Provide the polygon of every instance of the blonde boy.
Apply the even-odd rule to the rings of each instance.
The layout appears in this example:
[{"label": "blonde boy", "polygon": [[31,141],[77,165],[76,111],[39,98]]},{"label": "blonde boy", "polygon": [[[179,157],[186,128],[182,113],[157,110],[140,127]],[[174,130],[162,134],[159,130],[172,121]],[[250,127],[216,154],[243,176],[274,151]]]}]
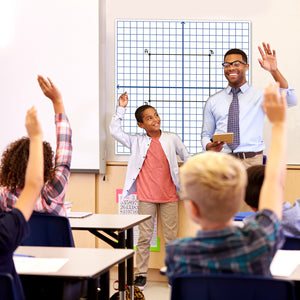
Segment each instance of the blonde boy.
[{"label": "blonde boy", "polygon": [[276,250],[285,242],[280,228],[280,224],[285,176],[286,158],[286,101],[284,92],[279,99],[279,85],[275,83],[269,85],[265,90],[264,110],[272,124],[272,140],[266,168],[266,173],[259,201],[259,211],[254,221],[241,229],[233,225],[233,217],[239,210],[244,197],[247,180],[246,172],[241,162],[229,154],[216,153],[211,151],[191,157],[181,168],[179,176],[181,187],[182,197],[185,201],[185,206],[188,214],[192,220],[201,226],[195,238],[186,238],[170,242],[166,249],[166,258],[167,274],[170,284],[175,275],[186,273],[236,273],[269,275],[269,266]]}]

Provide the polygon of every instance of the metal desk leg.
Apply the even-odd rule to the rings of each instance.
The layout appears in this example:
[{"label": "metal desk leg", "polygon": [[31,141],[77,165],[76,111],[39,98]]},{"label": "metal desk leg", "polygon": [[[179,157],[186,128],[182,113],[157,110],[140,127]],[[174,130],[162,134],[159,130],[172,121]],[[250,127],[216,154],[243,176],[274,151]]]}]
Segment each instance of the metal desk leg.
[{"label": "metal desk leg", "polygon": [[109,274],[110,274],[108,270],[107,272],[101,275],[100,278],[100,292],[98,294],[98,298],[96,299],[109,299],[109,282],[110,278]]},{"label": "metal desk leg", "polygon": [[[133,300],[134,300],[134,259],[132,256],[131,258],[127,259],[127,284],[129,288],[130,294],[130,299]],[[133,249],[133,228],[131,228],[127,230],[127,248],[129,249]]]},{"label": "metal desk leg", "polygon": [[88,282],[88,290],[87,299],[92,300],[97,300],[98,298],[98,293],[97,289],[98,285],[97,284],[97,280],[95,279],[89,279]]},{"label": "metal desk leg", "polygon": [[[124,300],[126,299],[125,284],[125,261],[118,265],[118,269],[119,287],[119,298],[120,300]],[[125,249],[125,232],[119,232],[118,235],[118,248]]]}]

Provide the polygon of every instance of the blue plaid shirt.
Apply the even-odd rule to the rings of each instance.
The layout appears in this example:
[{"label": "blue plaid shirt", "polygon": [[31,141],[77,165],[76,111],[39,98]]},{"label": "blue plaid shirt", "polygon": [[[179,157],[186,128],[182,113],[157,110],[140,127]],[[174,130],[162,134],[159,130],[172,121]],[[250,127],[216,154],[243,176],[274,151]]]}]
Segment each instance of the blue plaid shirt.
[{"label": "blue plaid shirt", "polygon": [[265,275],[270,276],[269,266],[274,255],[277,249],[283,245],[284,241],[284,237],[282,233],[280,223],[275,213],[269,210],[262,210],[257,215],[253,222],[242,228],[235,226],[227,227],[220,230],[204,231],[198,231],[195,238],[175,239],[166,246],[166,257],[165,261],[167,268],[167,274],[170,284],[175,275],[189,273],[231,273],[250,274]]}]

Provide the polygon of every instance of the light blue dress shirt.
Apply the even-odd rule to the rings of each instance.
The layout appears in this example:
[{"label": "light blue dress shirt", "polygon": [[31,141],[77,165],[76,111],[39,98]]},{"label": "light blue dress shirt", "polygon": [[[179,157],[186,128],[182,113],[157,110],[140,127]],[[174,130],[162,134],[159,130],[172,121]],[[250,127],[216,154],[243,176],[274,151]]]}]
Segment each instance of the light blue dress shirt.
[{"label": "light blue dress shirt", "polygon": [[[297,199],[293,205],[293,206],[288,202],[283,203],[282,217],[281,224],[283,231],[284,235],[290,237],[300,237],[300,199]],[[248,224],[254,220],[256,215],[257,214],[253,214],[248,216],[243,219],[244,224]]]},{"label": "light blue dress shirt", "polygon": [[[264,100],[263,94],[264,90],[257,89],[247,83],[240,87],[241,91],[238,95],[239,100],[240,118],[239,122],[240,126],[240,145],[233,152],[258,152],[265,149],[265,145],[262,139],[263,137],[263,127],[265,114],[262,107],[262,104]],[[208,99],[204,109],[203,124],[201,138],[203,149],[206,150],[206,145],[211,142],[210,139],[212,139],[214,134],[228,133],[227,132],[228,111],[232,98],[231,86],[226,86],[228,87],[215,94]],[[295,106],[298,101],[293,88],[289,87],[286,90],[286,97],[288,106]],[[228,153],[232,152],[228,145],[224,144],[222,152]]]},{"label": "light blue dress shirt", "polygon": [[[151,142],[151,138],[145,134],[136,134],[132,135],[124,132],[121,125],[126,109],[122,107],[118,106],[116,112],[113,116],[110,125],[110,132],[112,136],[124,146],[130,149],[131,153],[128,162],[125,183],[122,196],[125,198],[136,191],[136,180],[141,169]],[[161,135],[159,140],[169,163],[171,176],[177,190],[179,190],[179,182],[178,173],[179,169],[178,165],[177,154],[184,162],[189,158],[189,154],[185,146],[178,135],[174,133],[162,131]]]}]

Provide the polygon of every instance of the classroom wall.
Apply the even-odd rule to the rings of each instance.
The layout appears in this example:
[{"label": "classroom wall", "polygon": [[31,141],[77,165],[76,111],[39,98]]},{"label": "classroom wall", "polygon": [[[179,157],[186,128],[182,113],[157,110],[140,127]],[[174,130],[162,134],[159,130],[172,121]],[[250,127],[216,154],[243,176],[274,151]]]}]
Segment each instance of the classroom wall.
[{"label": "classroom wall", "polygon": [[[105,182],[102,175],[86,174],[72,174],[67,196],[73,203],[73,210],[90,211],[101,213],[119,213],[115,200],[116,190],[122,188],[125,178],[127,155],[118,156],[114,155],[114,140],[109,136],[108,125],[115,108],[116,98],[114,94],[115,73],[114,64],[115,58],[114,31],[116,19],[153,19],[208,20],[244,20],[251,21],[252,27],[252,55],[251,59],[252,77],[252,84],[259,88],[263,88],[272,80],[271,76],[261,69],[257,61],[259,54],[257,47],[264,41],[271,43],[272,48],[276,49],[280,69],[295,89],[300,99],[300,74],[297,69],[300,64],[300,42],[299,38],[300,24],[300,2],[296,0],[287,0],[283,3],[279,0],[256,0],[244,2],[234,0],[222,1],[224,0],[206,1],[188,0],[184,1],[156,0],[149,1],[135,0],[111,0],[102,2],[105,8],[106,28],[105,44],[102,48],[106,54],[106,72],[105,80],[106,92],[105,96],[106,112],[106,149],[107,163]],[[286,186],[285,199],[293,203],[295,199],[299,198],[300,166],[292,165],[288,167]],[[197,227],[187,218],[182,203],[180,203],[179,230],[179,236],[194,235]],[[107,246],[97,241],[87,232],[81,233],[76,232],[75,241],[77,246]],[[297,127],[300,127],[297,121],[300,109],[300,104],[295,108],[288,109],[288,125],[298,138]],[[164,252],[164,246],[162,242],[160,252],[151,254],[150,267],[157,268],[163,266]],[[293,135],[289,135],[288,145],[289,151],[297,149]],[[266,120],[265,139],[268,150],[270,139],[270,128]],[[158,234],[161,238],[161,224],[158,220]]]}]

